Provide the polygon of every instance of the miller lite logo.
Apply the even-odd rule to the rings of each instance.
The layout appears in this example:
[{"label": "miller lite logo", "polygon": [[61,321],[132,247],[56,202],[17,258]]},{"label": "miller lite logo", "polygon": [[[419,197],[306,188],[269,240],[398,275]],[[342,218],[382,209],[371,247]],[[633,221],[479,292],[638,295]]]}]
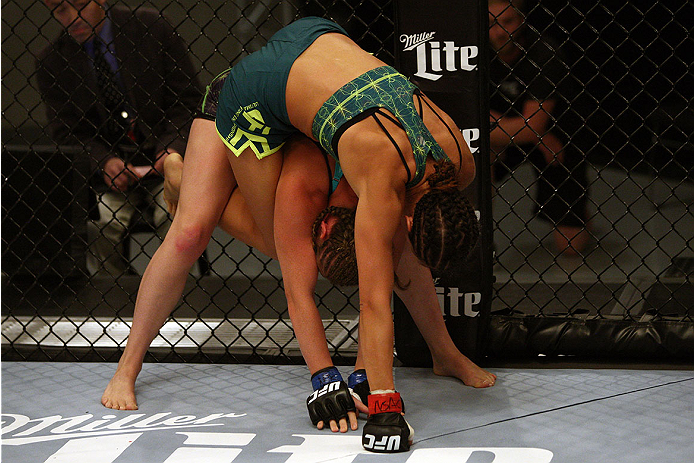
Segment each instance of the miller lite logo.
[{"label": "miller lite logo", "polygon": [[434,282],[438,300],[443,316],[459,317],[462,316],[471,317],[475,317],[479,316],[479,305],[482,300],[482,294],[479,292],[461,292],[459,288],[455,287],[447,287],[438,285],[440,278],[435,278]]},{"label": "miller lite logo", "polygon": [[443,72],[466,71],[473,71],[477,69],[477,59],[479,52],[478,46],[458,46],[452,41],[443,41],[433,40],[436,32],[426,32],[415,34],[403,34],[398,38],[403,45],[403,51],[416,51],[417,69],[414,75],[418,77],[434,81],[441,78]]},{"label": "miller lite logo", "polygon": [[[185,462],[190,463],[245,463],[258,460],[257,451],[271,453],[272,460],[281,463],[301,463],[321,461],[339,461],[343,463],[353,463],[359,455],[370,453],[362,445],[371,450],[392,451],[400,447],[400,436],[367,434],[364,439],[355,433],[334,435],[330,433],[278,435],[272,431],[263,431],[273,435],[255,443],[255,453],[246,454],[245,450],[256,437],[256,433],[234,432],[233,425],[247,417],[246,413],[213,413],[200,417],[193,415],[172,416],[170,412],[150,414],[137,413],[96,417],[91,414],[64,417],[57,415],[35,418],[19,414],[3,413],[0,418],[3,460],[18,462],[30,461],[40,463],[87,461],[102,463],[118,463],[122,461],[132,461],[132,456],[150,454],[152,439],[163,445],[157,453],[146,458],[147,463]],[[482,452],[490,454],[488,461],[496,463],[551,463],[552,452],[544,449],[522,448],[449,447],[417,449],[407,456],[406,463],[428,463],[440,458],[442,452],[449,457],[447,461],[468,461],[474,453]],[[148,434],[165,433],[157,438],[147,438]],[[282,446],[283,439],[291,443]],[[36,445],[40,448],[27,449]]]}]

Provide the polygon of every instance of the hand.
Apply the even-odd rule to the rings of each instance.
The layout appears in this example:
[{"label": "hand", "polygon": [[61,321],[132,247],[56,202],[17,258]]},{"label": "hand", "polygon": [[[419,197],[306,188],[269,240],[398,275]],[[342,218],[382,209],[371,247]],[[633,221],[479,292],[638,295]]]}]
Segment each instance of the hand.
[{"label": "hand", "polygon": [[394,453],[408,450],[413,441],[414,431],[404,417],[400,394],[394,391],[375,391],[369,398],[369,416],[363,429],[362,440],[363,447],[370,451],[380,453]]},{"label": "hand", "polygon": [[171,153],[166,159],[163,165],[164,181],[164,197],[169,214],[174,217],[177,209],[177,205],[179,201],[180,191],[182,178],[183,162],[183,158],[177,153]]},{"label": "hand", "polygon": [[127,164],[121,159],[117,157],[112,157],[104,164],[103,169],[104,181],[114,191],[126,193],[130,185],[138,180],[138,178],[131,169],[135,166],[131,164]]},{"label": "hand", "polygon": [[368,415],[368,397],[370,393],[370,388],[365,369],[357,369],[348,378],[347,384],[350,392],[354,400],[357,411]]},{"label": "hand", "polygon": [[166,149],[158,153],[155,159],[153,174],[157,175],[164,176],[165,169],[164,165],[166,160],[170,154],[179,154],[175,151]]},{"label": "hand", "polygon": [[312,423],[322,430],[327,421],[332,432],[348,432],[348,419],[351,430],[357,430],[356,406],[348,388],[337,369],[332,366],[315,373],[312,377],[314,391],[307,399],[307,406]]}]

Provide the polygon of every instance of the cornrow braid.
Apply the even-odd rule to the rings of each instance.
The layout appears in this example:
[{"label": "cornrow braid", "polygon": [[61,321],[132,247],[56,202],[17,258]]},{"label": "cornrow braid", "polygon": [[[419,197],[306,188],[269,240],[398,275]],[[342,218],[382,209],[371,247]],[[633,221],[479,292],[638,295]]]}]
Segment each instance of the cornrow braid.
[{"label": "cornrow braid", "polygon": [[[355,233],[355,210],[342,207],[330,206],[319,214],[313,225],[312,231],[313,245],[316,256],[319,272],[333,284],[337,286],[358,286],[358,272],[354,239]],[[319,245],[316,242],[320,229],[321,223],[330,214],[337,219],[328,238]]]},{"label": "cornrow braid", "polygon": [[446,160],[436,162],[436,171],[427,178],[431,189],[416,204],[413,219],[413,225],[409,234],[415,255],[425,266],[442,272],[453,264],[460,264],[465,260],[479,238],[479,224],[473,207],[463,193],[457,188],[457,184],[454,165]]},{"label": "cornrow braid", "polygon": [[455,165],[452,162],[442,159],[435,162],[434,166],[435,172],[429,175],[426,180],[432,189],[442,190],[449,189],[456,189],[458,188]]}]

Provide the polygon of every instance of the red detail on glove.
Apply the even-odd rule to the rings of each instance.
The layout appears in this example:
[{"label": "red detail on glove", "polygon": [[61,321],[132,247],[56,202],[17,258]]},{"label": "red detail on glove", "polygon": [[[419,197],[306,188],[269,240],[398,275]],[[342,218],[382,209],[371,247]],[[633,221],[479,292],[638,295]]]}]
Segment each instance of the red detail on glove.
[{"label": "red detail on glove", "polygon": [[377,394],[372,394],[368,396],[369,414],[374,414],[390,412],[402,413],[402,401],[399,392],[393,392],[395,393]]}]

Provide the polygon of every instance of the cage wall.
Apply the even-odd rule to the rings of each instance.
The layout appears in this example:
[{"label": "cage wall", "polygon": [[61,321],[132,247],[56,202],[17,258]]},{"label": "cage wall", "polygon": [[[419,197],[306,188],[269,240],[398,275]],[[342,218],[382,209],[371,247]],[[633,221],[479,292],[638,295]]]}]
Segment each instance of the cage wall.
[{"label": "cage wall", "polygon": [[[692,108],[692,4],[673,1],[581,4],[577,2],[529,1],[503,7],[519,14],[525,35],[509,34],[508,42],[524,54],[542,47],[549,63],[527,59],[525,72],[535,80],[516,80],[553,101],[548,124],[534,134],[536,143],[527,145],[518,129],[504,129],[510,149],[491,146],[494,273],[492,313],[480,329],[481,357],[551,356],[691,358],[694,349],[693,290],[694,249]],[[161,239],[152,228],[147,214],[123,236],[130,267],[122,275],[93,275],[84,263],[92,242],[86,226],[93,210],[88,183],[92,172],[77,147],[56,146],[46,129],[49,122],[37,85],[35,60],[61,29],[42,2],[24,3],[8,0],[2,4],[2,344],[5,357],[33,360],[116,360],[125,343],[140,277]],[[278,264],[218,230],[188,281],[183,299],[153,344],[151,360],[299,362],[299,353],[286,308]],[[396,46],[395,2],[385,0],[360,2],[328,1],[128,1],[119,2],[134,8],[150,7],[164,14],[186,44],[199,80],[204,85],[238,59],[260,48],[274,32],[301,15],[328,16],[345,27],[361,46],[393,65]],[[351,362],[357,351],[358,291],[336,288],[321,280],[316,292],[331,351],[337,362]],[[500,119],[523,115],[523,102],[509,92],[508,77],[519,71],[490,46],[488,60],[490,109],[500,100],[503,110],[489,115],[492,132],[504,126]],[[426,363],[426,345],[415,343],[415,359],[402,352],[404,363]],[[567,154],[552,147],[554,135],[564,143]],[[441,308],[450,325],[452,316],[444,301]],[[547,170],[563,172],[553,184]],[[553,68],[546,74],[539,73],[542,63]],[[586,240],[567,245],[575,234]],[[497,17],[490,15],[488,26],[494,27]],[[578,222],[565,221],[571,214],[579,217]]]}]

